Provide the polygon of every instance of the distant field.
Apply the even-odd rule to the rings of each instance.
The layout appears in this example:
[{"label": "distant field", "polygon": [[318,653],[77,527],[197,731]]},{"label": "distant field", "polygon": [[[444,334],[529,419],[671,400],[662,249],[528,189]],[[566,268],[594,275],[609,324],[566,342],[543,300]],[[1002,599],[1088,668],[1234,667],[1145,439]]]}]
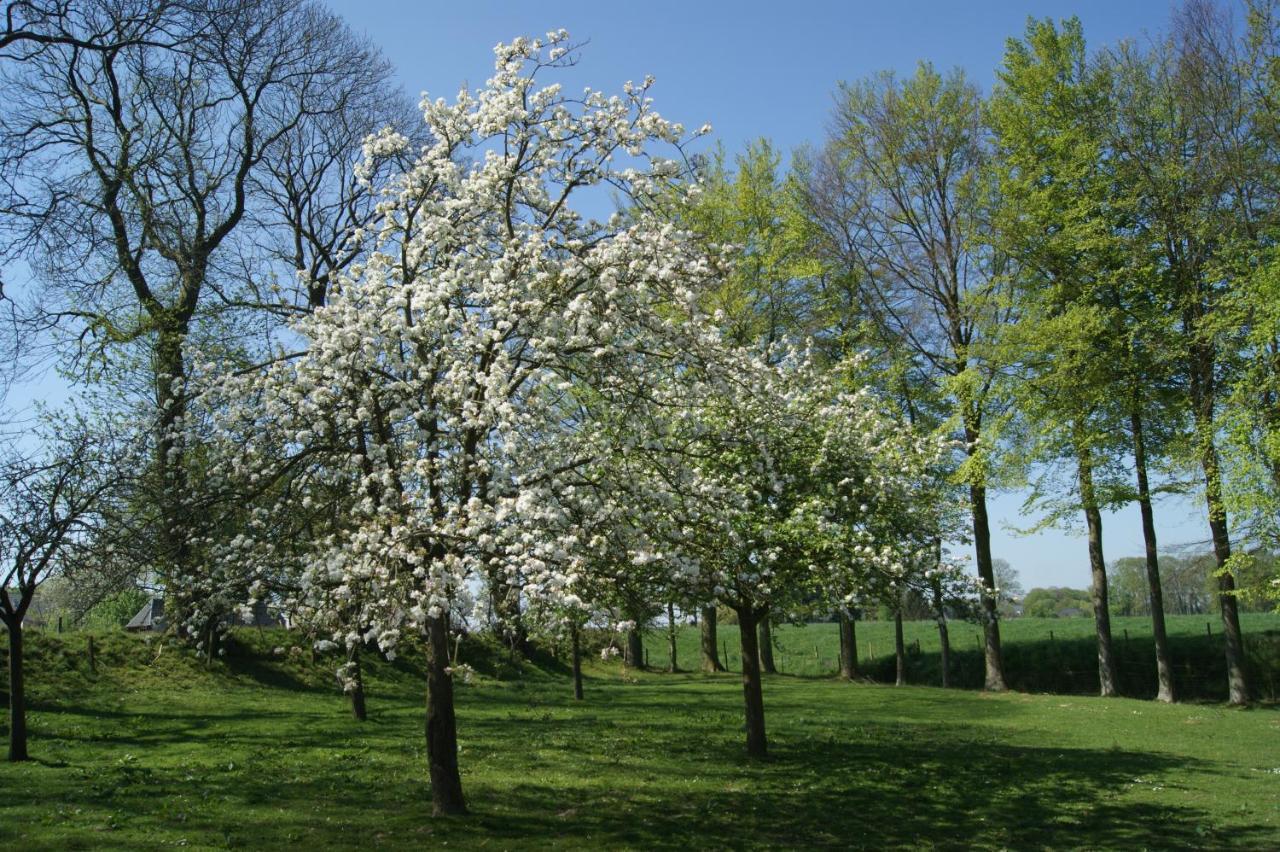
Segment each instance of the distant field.
[{"label": "distant field", "polygon": [[[1094,619],[1087,617],[1066,619],[1018,618],[1000,622],[1009,678],[1015,688],[1044,692],[1091,693],[1098,689]],[[1178,685],[1187,697],[1225,699],[1225,668],[1219,615],[1168,616],[1167,620]],[[834,622],[799,626],[783,625],[774,631],[775,661],[783,673],[811,676],[833,675],[838,668],[839,636]],[[1113,639],[1121,671],[1123,690],[1137,698],[1155,695],[1154,649],[1150,621],[1146,616],[1113,617]],[[1280,699],[1280,613],[1246,613],[1241,616],[1247,650],[1258,696],[1274,700]],[[859,621],[856,626],[860,664],[870,678],[892,680],[894,645],[892,621]],[[914,683],[940,684],[938,633],[934,621],[905,622],[904,636],[911,649],[908,672]],[[950,623],[954,682],[961,687],[979,688],[982,682],[981,629],[976,623]],[[677,657],[681,668],[696,668],[700,663],[699,629],[683,625],[677,639]],[[666,668],[668,650],[665,626],[646,633],[646,646],[651,666]],[[741,671],[737,626],[719,625],[720,643],[733,670]]]},{"label": "distant field", "polygon": [[[772,757],[755,763],[743,760],[741,687],[738,676],[624,672],[618,664],[591,663],[584,702],[573,702],[563,665],[542,657],[537,665],[514,665],[505,653],[468,640],[462,653],[482,674],[457,693],[462,774],[472,816],[431,819],[423,743],[423,677],[413,653],[392,664],[368,659],[370,721],[356,723],[332,683],[333,660],[270,652],[296,643],[282,631],[247,631],[228,657],[208,668],[179,648],[120,634],[99,636],[98,671],[86,667],[83,635],[31,639],[32,763],[0,766],[0,849],[19,851],[203,849],[604,849],[801,848],[880,849],[1280,849],[1280,711],[1077,697],[949,691],[786,676],[765,678],[765,701]],[[823,631],[796,631],[793,643]]]}]

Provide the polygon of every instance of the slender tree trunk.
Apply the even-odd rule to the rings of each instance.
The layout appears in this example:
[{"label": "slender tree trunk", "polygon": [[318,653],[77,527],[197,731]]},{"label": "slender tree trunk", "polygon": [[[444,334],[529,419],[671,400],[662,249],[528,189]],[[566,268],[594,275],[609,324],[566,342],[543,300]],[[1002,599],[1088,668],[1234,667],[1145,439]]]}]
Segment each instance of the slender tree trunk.
[{"label": "slender tree trunk", "polygon": [[900,607],[895,610],[895,651],[896,673],[895,686],[903,686],[907,685],[906,670],[906,660],[902,612]]},{"label": "slender tree trunk", "polygon": [[624,652],[624,661],[627,666],[638,669],[645,668],[643,640],[641,632],[637,627],[627,631]]},{"label": "slender tree trunk", "polygon": [[757,637],[757,620],[762,617],[767,618],[767,614],[758,612],[749,604],[736,609],[738,617],[742,659],[742,678],[745,704],[746,750],[750,758],[763,758],[767,756],[767,746],[762,689],[762,678]]},{"label": "slender tree trunk", "polygon": [[1245,667],[1242,632],[1239,621],[1238,604],[1234,578],[1228,567],[1231,554],[1231,547],[1226,516],[1215,468],[1214,487],[1206,489],[1206,497],[1209,507],[1211,532],[1214,546],[1220,606],[1224,632],[1224,643],[1228,669],[1229,702],[1234,705],[1248,704],[1249,689]]},{"label": "slender tree trunk", "polygon": [[674,673],[678,671],[677,648],[677,628],[675,620],[674,605],[669,602],[667,606],[668,626],[669,668],[670,672]]},{"label": "slender tree trunk", "polygon": [[1118,694],[1117,679],[1109,617],[1108,586],[1102,539],[1102,520],[1095,493],[1091,458],[1087,450],[1081,449],[1078,460],[1078,470],[1081,498],[1087,525],[1088,549],[1092,579],[1092,599],[1097,640],[1097,654],[1100,684],[1100,694],[1104,697],[1114,697]]},{"label": "slender tree trunk", "polygon": [[932,584],[933,606],[939,635],[940,647],[941,684],[942,688],[950,688],[950,653],[949,632],[941,583],[935,579]]},{"label": "slender tree trunk", "polygon": [[854,620],[847,610],[841,609],[839,613],[840,648],[841,652],[841,676],[847,680],[852,680],[858,677],[856,634]]},{"label": "slender tree trunk", "polygon": [[366,721],[367,717],[365,694],[363,683],[359,651],[359,644],[353,646],[349,651],[348,660],[352,667],[351,672],[353,687],[350,692],[350,699],[353,716],[357,721]]},{"label": "slender tree trunk", "polygon": [[457,735],[452,678],[449,672],[448,631],[446,615],[428,619],[426,739],[434,815],[461,815],[467,812],[458,768],[457,753]]},{"label": "slender tree trunk", "polygon": [[714,605],[701,608],[700,628],[701,640],[702,670],[709,673],[726,671],[719,658],[717,631],[717,609]]},{"label": "slender tree trunk", "polygon": [[760,661],[763,672],[769,674],[776,674],[777,672],[773,655],[773,648],[771,626],[769,618],[761,618],[758,630]]},{"label": "slender tree trunk", "polygon": [[524,625],[521,611],[519,590],[506,583],[498,572],[490,574],[491,603],[498,622],[498,633],[512,653],[527,657],[529,653],[528,633]]},{"label": "slender tree trunk", "polygon": [[1159,565],[1158,548],[1148,478],[1143,422],[1136,405],[1131,417],[1139,505],[1142,521],[1147,579],[1157,666],[1158,684],[1157,701],[1172,702],[1176,700],[1165,619],[1163,596]]},{"label": "slender tree trunk", "polygon": [[[985,689],[992,691],[1003,691],[1007,689],[1003,665],[996,599],[992,591],[995,587],[995,582],[990,543],[990,531],[986,500],[986,487],[971,484],[970,491],[977,572],[984,587],[981,604],[984,632]],[[972,435],[969,440],[976,440],[976,435]]]},{"label": "slender tree trunk", "polygon": [[581,646],[580,629],[576,624],[572,629],[571,637],[572,641],[572,669],[574,696],[575,700],[582,700],[584,696],[581,662]]},{"label": "slender tree trunk", "polygon": [[1195,305],[1184,316],[1184,327],[1194,341],[1189,353],[1190,393],[1205,485],[1205,495],[1216,564],[1220,607],[1224,631],[1224,645],[1228,674],[1229,703],[1236,705],[1246,704],[1250,697],[1244,658],[1242,633],[1240,628],[1234,578],[1230,570],[1231,547],[1227,515],[1221,494],[1221,470],[1214,437],[1216,396],[1215,373],[1216,353],[1212,343],[1204,340],[1200,333],[1200,320],[1204,317],[1199,305]]},{"label": "slender tree trunk", "polygon": [[5,618],[4,623],[8,633],[9,655],[8,667],[9,671],[9,738],[8,761],[13,762],[25,761],[29,759],[27,743],[27,731],[23,663],[23,631],[21,617],[14,619]]}]

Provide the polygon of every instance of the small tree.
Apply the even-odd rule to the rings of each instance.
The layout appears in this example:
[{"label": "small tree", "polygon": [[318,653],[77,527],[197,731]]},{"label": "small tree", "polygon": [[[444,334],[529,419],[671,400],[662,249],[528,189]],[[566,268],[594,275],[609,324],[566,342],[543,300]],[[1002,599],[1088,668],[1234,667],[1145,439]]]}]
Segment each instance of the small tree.
[{"label": "small tree", "polygon": [[0,621],[8,632],[9,652],[10,718],[9,761],[28,760],[24,670],[23,621],[39,586],[82,557],[101,528],[107,503],[114,497],[122,469],[126,467],[111,438],[90,432],[79,425],[50,439],[41,453],[26,455],[11,449],[0,465]]},{"label": "small tree", "polygon": [[870,572],[899,573],[904,556],[921,557],[911,549],[918,539],[895,537],[891,531],[911,525],[896,523],[916,513],[914,494],[927,467],[936,460],[938,443],[918,437],[884,410],[869,390],[846,391],[848,365],[825,372],[797,352],[773,365],[740,352],[738,364],[720,382],[692,389],[688,396],[695,406],[680,412],[672,427],[676,445],[686,449],[648,477],[656,489],[676,478],[669,472],[680,462],[679,486],[693,499],[673,502],[683,536],[673,547],[697,567],[686,581],[731,609],[737,616],[740,638],[748,756],[765,757],[767,752],[758,628],[763,619],[784,616],[840,589],[857,588],[857,578]]}]

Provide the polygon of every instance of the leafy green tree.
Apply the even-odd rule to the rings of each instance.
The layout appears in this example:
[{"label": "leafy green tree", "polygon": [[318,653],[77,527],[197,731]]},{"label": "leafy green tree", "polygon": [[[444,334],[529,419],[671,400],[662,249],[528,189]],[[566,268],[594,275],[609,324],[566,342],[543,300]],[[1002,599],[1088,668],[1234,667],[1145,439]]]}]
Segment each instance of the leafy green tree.
[{"label": "leafy green tree", "polygon": [[1116,172],[1134,200],[1133,237],[1144,244],[1161,304],[1177,323],[1179,335],[1170,353],[1179,359],[1178,403],[1193,425],[1180,455],[1199,470],[1213,545],[1228,674],[1229,700],[1236,705],[1248,701],[1249,691],[1239,619],[1228,503],[1231,469],[1223,460],[1223,417],[1233,386],[1239,386],[1242,355],[1248,351],[1246,316],[1238,311],[1240,283],[1249,280],[1250,257],[1260,232],[1249,164],[1252,132],[1244,100],[1240,56],[1233,30],[1218,8],[1192,1],[1176,16],[1172,35],[1143,50],[1124,44],[1114,51],[1110,65],[1118,80],[1114,99],[1116,116],[1109,145]]},{"label": "leafy green tree", "polygon": [[1089,61],[1079,20],[1072,19],[1057,25],[1050,21],[1031,21],[1023,40],[1010,40],[990,111],[999,149],[999,203],[996,216],[1000,242],[1017,262],[1015,298],[1019,308],[1017,326],[1005,340],[1019,412],[1026,426],[1025,461],[1049,473],[1057,462],[1074,466],[1075,498],[1065,501],[1059,488],[1039,483],[1032,499],[1049,492],[1056,516],[1078,507],[1084,514],[1088,535],[1101,690],[1106,697],[1118,694],[1118,679],[1110,632],[1106,565],[1103,553],[1101,508],[1116,501],[1116,462],[1125,449],[1114,437],[1122,432],[1122,408],[1113,404],[1118,388],[1125,387],[1126,345],[1129,330],[1120,283],[1126,276],[1125,199],[1116,195],[1116,183],[1105,148],[1109,85],[1104,71]]},{"label": "leafy green tree", "polygon": [[1066,617],[1076,611],[1080,614],[1086,615],[1090,613],[1093,603],[1091,592],[1085,590],[1057,587],[1048,588],[1034,588],[1028,592],[1024,600],[1024,616],[1036,618],[1049,618]]},{"label": "leafy green tree", "polygon": [[829,337],[868,343],[883,370],[882,385],[919,428],[927,428],[931,415],[947,421],[961,441],[953,472],[967,493],[977,572],[983,586],[986,686],[994,691],[1006,688],[1001,655],[986,493],[992,483],[995,437],[1002,412],[993,393],[994,368],[983,356],[988,339],[998,333],[1007,318],[1008,304],[995,297],[1000,286],[999,257],[989,243],[983,215],[989,187],[985,176],[989,157],[980,93],[960,70],[944,75],[924,62],[904,81],[889,73],[839,87],[830,137],[822,150],[807,157],[802,167],[802,192],[816,259],[821,260],[824,306],[831,317]]}]

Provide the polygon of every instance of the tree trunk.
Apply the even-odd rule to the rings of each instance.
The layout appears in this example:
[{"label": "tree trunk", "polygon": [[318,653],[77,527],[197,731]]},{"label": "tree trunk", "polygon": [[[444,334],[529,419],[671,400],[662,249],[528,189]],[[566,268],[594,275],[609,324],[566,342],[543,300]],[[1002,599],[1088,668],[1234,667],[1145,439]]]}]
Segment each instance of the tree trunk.
[{"label": "tree trunk", "polygon": [[[1007,689],[1003,666],[996,599],[992,591],[996,587],[990,545],[990,531],[986,500],[986,487],[971,484],[970,491],[977,573],[984,587],[981,598],[984,638],[985,689],[992,691],[1003,691]],[[976,435],[966,435],[970,441],[976,440]]]},{"label": "tree trunk", "polygon": [[359,644],[352,646],[349,652],[348,660],[352,667],[350,676],[354,685],[350,692],[351,707],[354,718],[359,721],[366,721],[367,717],[365,694],[360,663]]},{"label": "tree trunk", "polygon": [[497,571],[490,575],[491,603],[498,622],[498,633],[513,655],[529,656],[529,647],[528,634],[524,625],[521,611],[519,590],[505,582]]},{"label": "tree trunk", "polygon": [[704,672],[712,673],[725,671],[724,667],[719,659],[717,632],[717,608],[713,605],[701,608],[701,623],[700,627],[701,641],[702,668]]},{"label": "tree trunk", "polygon": [[1173,681],[1171,657],[1168,644],[1158,554],[1158,548],[1150,494],[1142,417],[1136,408],[1131,417],[1139,505],[1142,521],[1150,605],[1157,666],[1158,682],[1157,700],[1164,702],[1174,702],[1176,698]]},{"label": "tree trunk", "polygon": [[9,727],[10,731],[8,757],[9,762],[28,761],[27,734],[23,661],[23,638],[21,617],[14,619],[6,618],[4,622],[9,635]]},{"label": "tree trunk", "polygon": [[1117,679],[1109,617],[1108,584],[1103,552],[1101,515],[1097,504],[1093,478],[1092,460],[1087,449],[1080,449],[1078,467],[1081,500],[1086,520],[1088,536],[1088,549],[1092,581],[1092,599],[1097,640],[1097,654],[1100,684],[1100,694],[1104,697],[1114,697],[1118,694]]},{"label": "tree trunk", "polygon": [[[194,587],[191,519],[186,507],[189,489],[186,448],[183,433],[187,408],[186,369],[183,347],[188,331],[185,324],[170,320],[162,323],[155,349],[155,386],[158,415],[156,422],[155,464],[160,484],[158,495],[161,526],[158,539],[162,551],[159,555],[160,563],[165,566],[165,618],[179,636],[194,642],[202,638],[200,626],[191,624],[200,603],[194,599]],[[203,615],[216,619],[215,615],[206,611]],[[208,658],[212,661],[212,648],[210,644]]]},{"label": "tree trunk", "polygon": [[677,647],[677,628],[675,620],[674,607],[673,603],[668,603],[667,608],[668,623],[669,671],[673,673],[678,672]]},{"label": "tree trunk", "polygon": [[773,655],[773,648],[771,626],[768,617],[760,619],[758,633],[760,661],[763,672],[769,674],[776,674],[777,672]]},{"label": "tree trunk", "polygon": [[768,615],[756,612],[750,604],[735,609],[738,615],[742,660],[742,675],[745,709],[746,747],[747,755],[752,758],[763,758],[767,756],[767,747],[762,690],[762,682],[757,635],[757,620]]},{"label": "tree trunk", "polygon": [[895,651],[896,673],[895,686],[903,686],[907,685],[906,670],[906,659],[903,629],[903,621],[901,607],[895,609]]},{"label": "tree trunk", "polygon": [[847,610],[841,609],[838,616],[839,622],[841,661],[841,676],[847,680],[852,680],[858,677],[858,670],[856,636],[854,620]]},{"label": "tree trunk", "polygon": [[1228,674],[1229,703],[1242,706],[1248,702],[1249,692],[1235,589],[1234,578],[1229,569],[1231,550],[1228,521],[1222,498],[1220,465],[1214,437],[1216,396],[1215,373],[1216,353],[1212,344],[1200,334],[1199,322],[1204,317],[1199,305],[1193,305],[1184,315],[1184,326],[1194,342],[1189,351],[1189,379],[1193,413],[1206,489],[1205,495],[1216,562],[1220,607],[1224,631],[1224,645]]},{"label": "tree trunk", "polygon": [[428,619],[426,739],[434,815],[461,815],[467,812],[457,763],[457,735],[452,678],[449,672],[448,631],[446,615]]},{"label": "tree trunk", "polygon": [[644,655],[643,638],[641,632],[637,627],[627,631],[624,652],[624,661],[627,666],[638,669],[644,668]]},{"label": "tree trunk", "polygon": [[1215,487],[1212,492],[1207,488],[1206,495],[1210,513],[1210,527],[1214,546],[1221,614],[1224,631],[1224,642],[1228,671],[1229,703],[1236,705],[1245,705],[1249,699],[1249,691],[1244,661],[1243,641],[1239,618],[1234,578],[1227,566],[1231,555],[1231,548],[1225,510],[1222,505],[1220,487]]},{"label": "tree trunk", "polygon": [[950,655],[949,632],[946,616],[941,583],[935,579],[932,584],[933,600],[933,606],[939,635],[940,649],[941,684],[942,688],[950,688]]},{"label": "tree trunk", "polygon": [[575,625],[572,629],[572,669],[574,696],[575,700],[582,700],[584,696],[581,663],[581,649],[580,628]]}]

